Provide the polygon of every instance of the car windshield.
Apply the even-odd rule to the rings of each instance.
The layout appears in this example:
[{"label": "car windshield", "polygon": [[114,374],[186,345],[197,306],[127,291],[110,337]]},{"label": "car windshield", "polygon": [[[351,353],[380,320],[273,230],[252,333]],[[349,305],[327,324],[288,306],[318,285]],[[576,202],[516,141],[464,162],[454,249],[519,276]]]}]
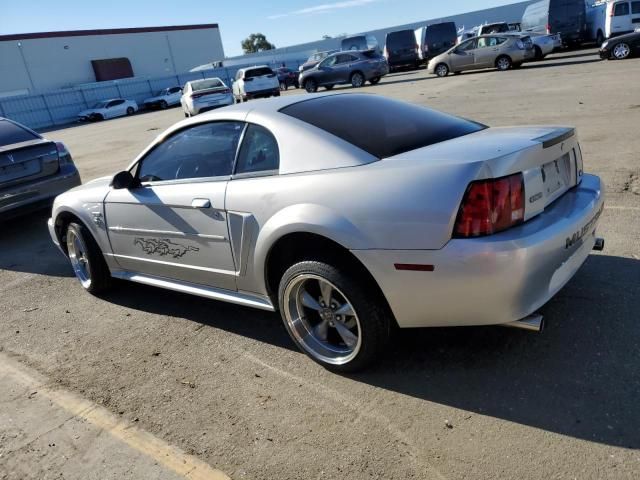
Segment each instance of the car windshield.
[{"label": "car windshield", "polygon": [[39,138],[38,136],[25,129],[18,125],[6,120],[0,120],[0,147],[2,147]]},{"label": "car windshield", "polygon": [[104,108],[107,106],[108,102],[109,101],[102,101],[97,103],[92,107],[96,109],[102,108]]},{"label": "car windshield", "polygon": [[203,79],[205,80],[195,81],[191,83],[193,91],[197,91],[202,90],[214,88],[221,87],[223,86],[222,81],[218,79]]},{"label": "car windshield", "polygon": [[283,108],[281,112],[326,131],[342,139],[380,159],[389,157],[483,130],[488,127],[481,124],[426,108],[376,95],[358,94],[342,94],[302,101]]}]

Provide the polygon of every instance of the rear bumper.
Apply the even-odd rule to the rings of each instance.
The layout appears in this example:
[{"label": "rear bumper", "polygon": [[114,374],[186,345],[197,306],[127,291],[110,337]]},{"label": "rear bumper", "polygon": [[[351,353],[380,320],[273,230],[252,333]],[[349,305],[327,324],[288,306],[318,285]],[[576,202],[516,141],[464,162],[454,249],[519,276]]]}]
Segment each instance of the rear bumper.
[{"label": "rear bumper", "polygon": [[[353,252],[369,270],[377,281],[387,299],[400,327],[420,327],[486,325],[507,323],[523,318],[537,310],[551,299],[574,275],[587,258],[595,243],[595,230],[604,206],[603,187],[599,178],[591,175],[584,175],[582,183],[567,193],[535,218],[520,226],[492,236],[474,239],[452,239],[443,249],[430,251],[403,251],[359,250]],[[434,265],[433,271],[396,271],[394,264]]]},{"label": "rear bumper", "polygon": [[195,115],[218,108],[234,104],[233,96],[234,95],[230,94],[225,97],[214,102],[205,102],[205,101],[193,103],[193,109],[192,114]]},{"label": "rear bumper", "polygon": [[81,184],[80,176],[76,167],[72,163],[61,167],[59,174],[28,183],[16,185],[10,188],[0,190],[0,219],[5,219],[20,215],[41,207],[47,206],[56,196],[68,190]]},{"label": "rear bumper", "polygon": [[276,87],[264,90],[259,90],[250,92],[246,92],[243,96],[244,99],[248,99],[265,98],[273,96],[280,96],[280,89],[279,85]]}]

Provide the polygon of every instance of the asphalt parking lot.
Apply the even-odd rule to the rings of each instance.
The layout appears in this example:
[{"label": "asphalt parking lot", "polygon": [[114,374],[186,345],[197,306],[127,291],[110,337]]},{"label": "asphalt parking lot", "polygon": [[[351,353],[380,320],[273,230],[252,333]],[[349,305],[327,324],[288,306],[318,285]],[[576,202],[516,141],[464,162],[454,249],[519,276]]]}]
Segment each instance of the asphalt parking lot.
[{"label": "asphalt parking lot", "polygon": [[[601,175],[607,187],[607,202],[598,233],[607,239],[603,254],[593,253],[572,281],[542,310],[548,326],[541,335],[496,327],[423,330],[399,333],[387,357],[375,368],[359,375],[341,376],[327,372],[296,351],[276,315],[125,282],[99,299],[84,292],[48,237],[45,211],[0,226],[0,366],[0,375],[11,388],[0,393],[0,478],[180,478],[208,464],[215,479],[219,470],[234,479],[496,478],[636,479],[640,470],[640,130],[640,59],[602,63],[593,49],[552,55],[549,60],[508,72],[484,71],[439,79],[421,71],[396,73],[362,90],[437,108],[494,126],[536,124],[576,125],[587,171]],[[184,117],[179,107],[163,111],[49,131],[46,136],[66,143],[85,181],[121,170],[161,131]],[[139,443],[135,455],[104,443],[104,431],[116,431],[112,423],[95,424],[83,409],[49,415],[46,429],[40,422],[46,409],[61,406],[52,390],[86,401],[163,443],[149,454]],[[164,454],[201,467],[164,472]],[[69,423],[79,419],[89,430],[78,433]],[[86,465],[102,465],[102,474],[87,472]],[[37,382],[15,373],[26,368]],[[128,461],[114,462],[115,454]]]}]

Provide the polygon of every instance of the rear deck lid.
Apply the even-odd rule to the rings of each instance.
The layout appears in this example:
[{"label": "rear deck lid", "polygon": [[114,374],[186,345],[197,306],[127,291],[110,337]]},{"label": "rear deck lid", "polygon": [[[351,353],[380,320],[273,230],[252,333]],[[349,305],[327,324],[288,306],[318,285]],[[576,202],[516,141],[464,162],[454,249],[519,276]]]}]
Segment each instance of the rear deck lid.
[{"label": "rear deck lid", "polygon": [[30,181],[58,173],[59,168],[59,161],[57,149],[55,143],[42,139],[36,139],[8,146],[0,147],[0,189],[24,182]]}]

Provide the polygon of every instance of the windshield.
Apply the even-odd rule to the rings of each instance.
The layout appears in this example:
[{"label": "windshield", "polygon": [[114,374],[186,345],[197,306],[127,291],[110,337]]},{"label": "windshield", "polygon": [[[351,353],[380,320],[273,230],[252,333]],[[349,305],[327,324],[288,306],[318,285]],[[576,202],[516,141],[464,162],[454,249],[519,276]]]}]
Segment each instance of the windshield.
[{"label": "windshield", "polygon": [[4,147],[4,146],[36,139],[39,137],[17,125],[7,120],[0,120],[0,147]]},{"label": "windshield", "polygon": [[247,78],[251,78],[268,75],[272,75],[273,71],[268,67],[262,67],[264,68],[259,68],[248,70],[245,73],[244,77]]}]

